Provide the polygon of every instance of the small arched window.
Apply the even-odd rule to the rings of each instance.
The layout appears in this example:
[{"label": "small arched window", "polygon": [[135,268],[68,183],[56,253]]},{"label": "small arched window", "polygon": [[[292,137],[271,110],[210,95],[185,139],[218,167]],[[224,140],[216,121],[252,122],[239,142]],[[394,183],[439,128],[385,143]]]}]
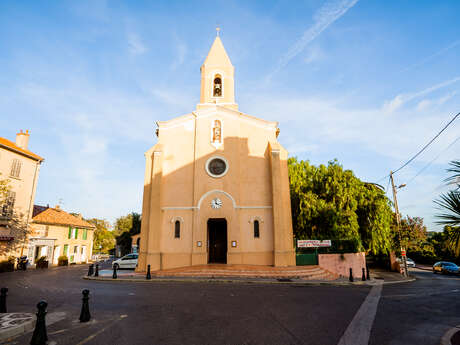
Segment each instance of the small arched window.
[{"label": "small arched window", "polygon": [[259,222],[258,220],[255,220],[253,224],[254,228],[254,238],[258,238],[260,237]]},{"label": "small arched window", "polygon": [[177,220],[175,222],[175,238],[180,238],[180,222],[181,221]]},{"label": "small arched window", "polygon": [[222,80],[220,76],[221,75],[216,75],[214,79],[213,88],[213,97],[221,97],[222,95]]}]

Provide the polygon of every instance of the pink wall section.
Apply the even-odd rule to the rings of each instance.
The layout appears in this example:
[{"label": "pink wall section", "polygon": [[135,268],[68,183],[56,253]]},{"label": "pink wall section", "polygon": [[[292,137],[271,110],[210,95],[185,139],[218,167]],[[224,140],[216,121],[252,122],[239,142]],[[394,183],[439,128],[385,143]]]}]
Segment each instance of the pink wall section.
[{"label": "pink wall section", "polygon": [[362,278],[362,268],[365,268],[365,255],[364,251],[359,253],[332,254],[319,254],[318,256],[319,266],[324,269],[332,273],[334,273],[344,277],[349,277],[349,269],[352,268],[354,277],[358,278]]}]

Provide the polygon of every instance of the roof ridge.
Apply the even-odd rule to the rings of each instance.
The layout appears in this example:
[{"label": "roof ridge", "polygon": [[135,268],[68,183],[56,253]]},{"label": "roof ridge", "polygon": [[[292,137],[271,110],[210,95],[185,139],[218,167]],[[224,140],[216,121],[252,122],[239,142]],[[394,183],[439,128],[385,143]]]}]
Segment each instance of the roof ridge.
[{"label": "roof ridge", "polygon": [[23,149],[15,144],[14,142],[10,140],[3,137],[0,137],[0,146],[2,146],[13,150],[17,152],[18,153],[23,154],[31,158],[41,161],[45,159],[40,156],[36,154],[29,150]]}]

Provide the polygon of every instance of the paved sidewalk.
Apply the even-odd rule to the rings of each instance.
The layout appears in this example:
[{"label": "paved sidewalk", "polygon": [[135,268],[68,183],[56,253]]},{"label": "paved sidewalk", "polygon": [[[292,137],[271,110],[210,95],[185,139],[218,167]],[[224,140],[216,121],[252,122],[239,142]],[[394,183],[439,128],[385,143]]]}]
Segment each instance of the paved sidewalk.
[{"label": "paved sidewalk", "polygon": [[92,277],[85,276],[82,278],[90,280],[121,282],[125,281],[132,282],[198,282],[221,283],[244,283],[248,284],[259,283],[271,284],[330,285],[375,285],[380,283],[389,284],[402,283],[414,281],[414,277],[405,278],[399,273],[380,270],[370,270],[371,279],[364,281],[359,278],[355,278],[353,282],[349,282],[348,278],[338,277],[321,269],[317,266],[298,266],[282,268],[268,267],[257,267],[246,265],[204,265],[202,266],[190,267],[168,270],[151,272],[152,279],[146,280],[146,273],[123,270],[117,270],[117,279],[112,278],[113,271],[109,269],[99,271],[99,277],[90,276]]}]

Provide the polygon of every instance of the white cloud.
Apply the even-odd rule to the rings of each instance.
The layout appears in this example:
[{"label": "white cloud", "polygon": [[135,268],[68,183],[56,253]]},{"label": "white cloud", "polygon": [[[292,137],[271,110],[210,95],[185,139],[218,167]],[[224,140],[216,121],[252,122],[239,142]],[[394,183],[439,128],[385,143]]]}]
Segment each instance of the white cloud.
[{"label": "white cloud", "polygon": [[460,40],[457,40],[450,44],[446,47],[438,51],[437,52],[426,57],[420,61],[401,70],[401,72],[402,72],[418,67],[423,65],[434,58],[445,53],[451,49],[459,45],[460,45]]},{"label": "white cloud", "polygon": [[437,99],[425,99],[421,101],[417,104],[417,110],[425,110],[431,106],[441,105],[445,103],[455,96],[457,93],[457,91],[453,91]]},{"label": "white cloud", "polygon": [[272,76],[283,68],[294,58],[305,49],[305,47],[317,37],[333,23],[342,16],[359,1],[357,0],[340,0],[338,1],[330,1],[323,5],[315,14],[313,19],[314,21],[313,25],[307,29],[299,40],[298,40],[291,46],[286,54],[282,56],[274,70],[268,75],[267,79],[270,80]]},{"label": "white cloud", "polygon": [[410,93],[400,94],[395,97],[391,100],[384,103],[384,109],[389,112],[392,112],[401,107],[405,104],[413,100],[431,93],[437,90],[445,87],[460,81],[460,76],[453,78],[430,87],[423,90],[419,92],[414,93]]},{"label": "white cloud", "polygon": [[188,51],[187,46],[184,42],[176,38],[175,43],[174,49],[176,54],[174,59],[171,65],[171,70],[175,70],[181,65],[184,63],[187,52]]},{"label": "white cloud", "polygon": [[129,52],[133,55],[140,55],[146,52],[147,48],[138,35],[134,33],[129,33],[127,38],[128,42]]},{"label": "white cloud", "polygon": [[324,57],[324,53],[319,46],[315,46],[310,48],[307,50],[306,58],[305,56],[304,61],[306,64],[310,64],[315,62],[323,58]]}]

